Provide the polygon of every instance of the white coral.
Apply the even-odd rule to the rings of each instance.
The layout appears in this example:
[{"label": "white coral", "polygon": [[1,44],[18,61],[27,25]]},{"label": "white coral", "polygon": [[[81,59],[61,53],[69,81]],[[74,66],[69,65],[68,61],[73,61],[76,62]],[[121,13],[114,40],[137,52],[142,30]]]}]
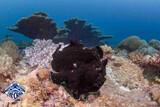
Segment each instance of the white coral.
[{"label": "white coral", "polygon": [[48,67],[46,68],[50,67],[50,64],[52,60],[52,55],[60,44],[62,47],[66,46],[62,43],[56,44],[51,41],[53,40],[43,40],[35,39],[33,42],[32,46],[30,47],[28,47],[24,50],[25,54],[24,58],[23,58],[27,64],[29,64],[32,68],[33,66],[37,66]]}]

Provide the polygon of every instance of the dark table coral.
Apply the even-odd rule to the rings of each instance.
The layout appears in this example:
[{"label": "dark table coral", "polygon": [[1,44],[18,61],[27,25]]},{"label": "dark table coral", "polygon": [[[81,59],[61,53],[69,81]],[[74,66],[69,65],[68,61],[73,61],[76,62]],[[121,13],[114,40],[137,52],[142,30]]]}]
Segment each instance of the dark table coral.
[{"label": "dark table coral", "polygon": [[51,19],[47,17],[49,16],[45,13],[41,12],[38,12],[32,15],[33,16],[23,18],[19,21],[18,21],[16,25],[9,28],[9,30],[19,33],[23,34],[28,37],[32,39],[52,39],[55,35],[56,37],[57,32],[56,23]]},{"label": "dark table coral", "polygon": [[68,33],[68,41],[73,40],[81,41],[84,44],[88,46],[102,45],[106,39],[112,38],[112,36],[108,36],[102,35],[100,31],[95,27],[92,26],[94,25],[89,24],[84,20],[79,19],[75,18],[71,18],[73,19],[70,19],[64,22],[65,28]]},{"label": "dark table coral", "polygon": [[56,71],[55,73],[51,72],[52,79],[54,83],[63,85],[70,94],[73,95],[74,98],[79,99],[82,94],[86,94],[89,92],[96,92],[103,84],[105,80],[105,74],[106,76],[105,67],[107,63],[107,59],[102,59],[103,57],[103,52],[100,47],[93,48],[89,48],[85,47],[81,44],[75,42],[71,42],[69,46],[66,47],[62,50],[59,49],[62,47],[57,48],[56,52],[53,54],[52,69]]}]

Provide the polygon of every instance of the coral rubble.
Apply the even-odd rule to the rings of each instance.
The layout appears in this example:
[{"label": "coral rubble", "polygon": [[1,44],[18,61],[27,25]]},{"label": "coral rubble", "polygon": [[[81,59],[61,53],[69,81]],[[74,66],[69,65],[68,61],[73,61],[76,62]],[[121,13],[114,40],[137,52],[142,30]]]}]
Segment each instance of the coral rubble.
[{"label": "coral rubble", "polygon": [[[74,98],[78,98],[81,96],[79,95],[85,94],[89,92],[94,92],[98,90],[103,84],[105,80],[105,66],[107,63],[107,59],[105,59],[101,61],[101,59],[103,56],[103,52],[101,48],[100,47],[92,48],[88,48],[83,46],[83,45],[76,42],[71,42],[69,45],[62,50],[59,50],[60,47],[58,48],[57,49],[53,55],[52,67],[55,72],[57,73],[53,73],[52,71],[52,78],[53,82],[59,84],[63,84],[70,94],[71,93],[74,97]],[[89,77],[90,79],[87,78]]]},{"label": "coral rubble", "polygon": [[23,34],[28,37],[34,39],[53,39],[53,38],[57,33],[57,29],[56,24],[52,19],[48,18],[48,15],[47,14],[42,12],[37,12],[39,13],[35,13],[31,16],[23,18],[19,21],[18,21],[16,25],[10,28],[9,29],[9,30]]}]

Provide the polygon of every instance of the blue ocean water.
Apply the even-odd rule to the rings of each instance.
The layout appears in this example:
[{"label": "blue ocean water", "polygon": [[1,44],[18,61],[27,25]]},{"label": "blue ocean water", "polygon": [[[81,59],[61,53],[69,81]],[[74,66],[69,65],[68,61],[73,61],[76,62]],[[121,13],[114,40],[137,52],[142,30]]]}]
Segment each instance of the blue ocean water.
[{"label": "blue ocean water", "polygon": [[25,16],[29,16],[33,13],[39,11],[47,12],[49,15],[51,17],[56,21],[59,27],[63,26],[63,21],[73,17],[77,17],[82,19],[86,19],[88,22],[93,24],[94,25],[99,27],[103,34],[110,35],[114,35],[113,39],[109,40],[108,43],[112,44],[116,44],[121,40],[128,36],[133,35],[137,35],[144,39],[148,40],[153,38],[158,39],[160,39],[160,5],[160,1],[158,0],[11,0],[0,0],[0,38],[2,38],[7,34],[13,35],[13,38],[18,41],[24,41],[28,40],[25,36],[9,31],[6,28],[16,23],[16,21]]}]

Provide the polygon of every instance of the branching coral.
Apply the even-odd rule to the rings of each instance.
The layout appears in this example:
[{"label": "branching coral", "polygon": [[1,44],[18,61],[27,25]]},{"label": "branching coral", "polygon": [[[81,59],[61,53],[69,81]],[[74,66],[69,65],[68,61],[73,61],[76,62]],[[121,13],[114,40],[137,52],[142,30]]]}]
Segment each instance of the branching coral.
[{"label": "branching coral", "polygon": [[[63,84],[70,94],[72,94],[74,98],[78,98],[81,96],[79,95],[85,94],[89,92],[94,92],[98,90],[103,84],[105,80],[105,66],[107,63],[107,59],[101,60],[101,59],[103,56],[103,52],[100,47],[93,48],[89,48],[85,47],[81,44],[75,42],[71,42],[69,46],[65,47],[63,50],[59,50],[60,47],[58,47],[56,51],[53,55],[52,68],[58,73],[51,73],[53,82],[59,84]],[[87,78],[89,77],[90,79]]]},{"label": "branching coral", "polygon": [[60,44],[62,45],[62,48],[64,46],[63,43],[56,44],[53,43],[52,40],[43,40],[35,39],[33,42],[32,46],[30,47],[26,47],[28,48],[24,49],[24,54],[25,52],[24,58],[23,56],[24,61],[32,67],[37,66],[50,67],[50,64],[52,60],[52,55],[55,51],[56,49],[59,45]]},{"label": "branching coral", "polygon": [[39,12],[32,15],[33,16],[23,18],[19,21],[18,21],[16,25],[10,28],[9,29],[9,30],[23,34],[29,37],[29,38],[36,39],[52,39],[57,33],[56,23],[55,22],[54,23],[52,19],[48,18],[48,15],[47,14],[42,12]]}]

